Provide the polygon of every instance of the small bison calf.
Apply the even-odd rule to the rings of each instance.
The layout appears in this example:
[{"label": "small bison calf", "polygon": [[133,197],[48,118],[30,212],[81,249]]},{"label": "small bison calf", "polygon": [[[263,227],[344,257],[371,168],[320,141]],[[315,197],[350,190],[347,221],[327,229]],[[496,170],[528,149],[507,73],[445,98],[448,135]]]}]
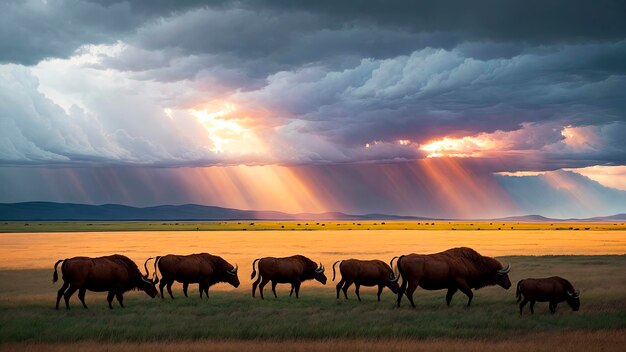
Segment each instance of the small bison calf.
[{"label": "small bison calf", "polygon": [[555,276],[555,277],[536,279],[531,278],[520,280],[517,285],[516,294],[517,302],[521,302],[519,306],[520,310],[520,315],[522,315],[523,309],[526,304],[530,301],[530,311],[534,314],[534,305],[536,301],[541,302],[549,302],[549,307],[551,314],[555,313],[559,302],[566,301],[572,307],[573,311],[578,311],[580,307],[579,292],[575,290],[572,284],[567,280],[563,278]]}]

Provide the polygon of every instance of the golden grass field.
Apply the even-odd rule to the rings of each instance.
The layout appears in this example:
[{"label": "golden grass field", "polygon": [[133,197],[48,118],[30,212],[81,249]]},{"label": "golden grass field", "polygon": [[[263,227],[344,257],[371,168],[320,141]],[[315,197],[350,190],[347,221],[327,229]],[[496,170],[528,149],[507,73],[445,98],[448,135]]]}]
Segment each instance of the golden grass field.
[{"label": "golden grass field", "polygon": [[329,267],[334,261],[347,258],[380,259],[388,262],[393,256],[411,253],[433,253],[460,246],[472,247],[484,255],[494,256],[517,255],[581,255],[626,254],[626,231],[605,230],[589,231],[518,230],[514,231],[480,230],[482,231],[460,230],[451,231],[403,230],[356,231],[329,230],[325,231],[207,231],[173,232],[165,231],[111,232],[17,233],[0,233],[0,247],[2,251],[0,258],[0,269],[39,268],[51,268],[56,260],[78,256],[100,256],[116,253],[124,254],[139,263],[149,257],[171,253],[180,254],[207,252],[224,257],[229,262],[239,264],[241,276],[248,276],[251,271],[250,263],[256,258],[264,256],[283,256],[302,254]]},{"label": "golden grass field", "polygon": [[[118,351],[201,350],[252,350],[267,351],[286,350],[309,351],[328,349],[343,351],[356,350],[462,350],[466,351],[527,350],[573,351],[578,350],[623,350],[626,330],[626,231],[618,229],[568,230],[449,230],[433,225],[438,231],[391,229],[380,230],[272,231],[141,231],[0,233],[0,350],[114,350]],[[390,260],[395,255],[411,253],[432,253],[458,246],[469,246],[484,254],[512,263],[511,280],[515,284],[521,278],[560,275],[570,279],[581,291],[582,309],[574,314],[563,302],[555,316],[550,316],[545,305],[538,302],[535,315],[518,316],[513,289],[506,291],[496,286],[479,290],[470,309],[464,307],[466,297],[457,293],[450,308],[444,305],[445,292],[417,290],[415,299],[418,309],[410,309],[405,298],[402,308],[395,308],[395,296],[385,290],[382,303],[376,302],[373,288],[362,288],[363,302],[357,302],[352,288],[349,301],[335,300],[331,266],[334,261],[349,258]],[[53,310],[55,294],[61,283],[51,284],[52,266],[56,260],[79,255],[98,256],[119,253],[127,255],[140,265],[146,257],[171,253],[183,254],[209,251],[239,265],[241,285],[237,290],[223,283],[212,287],[210,300],[199,301],[196,284],[190,287],[190,298],[183,298],[180,285],[175,285],[175,300],[150,300],[144,293],[132,292],[127,293],[127,308],[108,311],[103,293],[87,293],[88,310],[83,310],[77,298],[73,296],[71,312]],[[300,300],[289,299],[287,285],[278,286],[279,299],[253,300],[250,296],[251,261],[261,256],[288,256],[297,253],[326,264],[329,282],[325,287],[315,281],[303,284]],[[584,227],[621,225],[590,224]],[[532,224],[540,229],[550,224]],[[272,295],[266,286],[266,298]]]},{"label": "golden grass field", "polygon": [[626,225],[623,221],[605,222],[572,222],[564,221],[542,222],[498,221],[414,220],[410,221],[402,220],[333,221],[319,220],[284,221],[271,221],[242,220],[238,221],[182,221],[178,222],[170,221],[159,222],[145,221],[49,221],[42,222],[32,221],[18,221],[0,222],[0,233],[5,232],[94,232],[135,231],[273,231],[278,231],[355,230],[460,230],[520,230],[524,231],[551,230],[596,231],[626,230]]}]

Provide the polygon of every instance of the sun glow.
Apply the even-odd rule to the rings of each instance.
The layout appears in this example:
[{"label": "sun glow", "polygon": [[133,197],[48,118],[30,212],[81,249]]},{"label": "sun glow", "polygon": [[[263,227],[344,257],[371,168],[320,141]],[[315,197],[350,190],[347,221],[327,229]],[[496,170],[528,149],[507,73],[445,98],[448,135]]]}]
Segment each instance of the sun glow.
[{"label": "sun glow", "polygon": [[495,143],[491,140],[486,138],[466,136],[462,138],[452,138],[446,137],[420,146],[420,150],[428,152],[427,158],[440,157],[472,157],[481,156],[483,151],[493,149]]},{"label": "sun glow", "polygon": [[235,105],[228,103],[222,106],[220,110],[212,111],[208,108],[200,109],[189,109],[188,112],[197,119],[198,122],[202,124],[207,131],[213,145],[209,150],[220,153],[227,152],[259,152],[261,145],[259,138],[249,129],[243,126],[242,124],[246,118],[242,118],[233,116],[237,109]]}]

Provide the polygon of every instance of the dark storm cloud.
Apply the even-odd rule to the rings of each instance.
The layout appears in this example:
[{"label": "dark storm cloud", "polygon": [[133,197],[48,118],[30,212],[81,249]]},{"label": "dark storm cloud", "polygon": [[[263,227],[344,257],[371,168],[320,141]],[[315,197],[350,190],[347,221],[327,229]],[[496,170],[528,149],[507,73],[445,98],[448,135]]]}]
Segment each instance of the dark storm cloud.
[{"label": "dark storm cloud", "polygon": [[[145,1],[11,0],[0,3],[0,63],[45,64],[44,58],[71,56],[83,44],[122,43],[120,53],[100,53],[97,62],[75,64],[95,71],[67,71],[67,76],[54,75],[59,66],[46,65],[53,86],[80,101],[77,118],[55,105],[54,96],[42,95],[37,80],[17,65],[0,65],[0,86],[8,88],[0,96],[11,103],[0,107],[0,123],[5,127],[2,160],[13,162],[104,160],[132,163],[145,159],[154,164],[215,162],[215,156],[198,151],[202,143],[185,146],[184,126],[175,134],[163,108],[185,110],[197,103],[217,99],[236,103],[242,110],[267,112],[250,125],[264,131],[261,137],[275,155],[260,162],[295,163],[354,162],[420,158],[424,156],[418,145],[443,136],[458,137],[517,131],[515,149],[538,152],[544,160],[521,160],[506,169],[590,165],[594,163],[624,163],[626,148],[615,131],[622,131],[626,115],[626,20],[626,2],[620,1],[289,1]],[[586,127],[607,142],[590,148],[568,145],[561,132],[565,126]],[[94,72],[115,71],[115,81],[105,84],[106,76],[83,91],[75,81],[88,81]],[[45,124],[52,126],[54,139],[41,133]],[[35,112],[28,109],[31,101],[41,102]],[[80,122],[83,114],[94,121],[83,126]],[[19,92],[9,88],[26,81]],[[412,140],[410,147],[398,140]]]},{"label": "dark storm cloud", "polygon": [[[512,43],[499,48],[492,47],[492,55],[506,55],[520,50],[520,45],[528,45],[618,40],[626,37],[626,4],[622,1],[498,1],[494,0],[474,1],[455,0],[421,1],[177,1],[58,0],[6,0],[0,5],[1,33],[0,62],[32,64],[46,57],[66,57],[82,44],[99,44],[126,38],[145,24],[203,9],[216,13],[225,13],[229,11],[246,11],[257,15],[257,21],[240,23],[235,21],[218,32],[198,31],[188,36],[175,38],[174,42],[161,44],[176,45],[197,53],[197,43],[215,44],[215,38],[227,38],[238,32],[257,30],[259,23],[281,20],[281,29],[268,32],[261,30],[255,38],[242,38],[235,40],[250,50],[238,54],[255,55],[259,51],[272,50],[279,46],[278,39],[305,31],[310,34],[324,31],[340,37],[342,32],[336,30],[342,27],[371,31],[369,38],[353,38],[349,35],[337,39],[345,45],[362,45],[355,53],[367,57],[388,57],[420,48],[425,45],[445,48],[468,41]],[[430,33],[433,40],[419,39],[419,33]],[[226,49],[218,44],[203,52]],[[323,48],[313,42],[310,49]],[[341,44],[336,49],[346,51]],[[297,21],[307,18],[303,24]],[[227,13],[222,19],[229,20]],[[397,35],[384,34],[391,32]]]}]

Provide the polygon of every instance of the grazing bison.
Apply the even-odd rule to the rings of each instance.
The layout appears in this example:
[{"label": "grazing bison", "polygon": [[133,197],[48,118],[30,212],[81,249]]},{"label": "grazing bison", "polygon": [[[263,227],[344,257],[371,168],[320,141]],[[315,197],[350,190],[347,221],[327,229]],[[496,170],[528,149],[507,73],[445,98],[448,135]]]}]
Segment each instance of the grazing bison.
[{"label": "grazing bison", "polygon": [[54,266],[53,282],[58,281],[57,266],[62,262],[61,268],[62,278],[64,282],[62,286],[58,291],[56,305],[58,310],[61,297],[64,296],[66,308],[70,310],[69,299],[78,290],[78,296],[84,308],[88,308],[85,302],[86,290],[98,292],[108,292],[107,301],[112,310],[112,300],[115,295],[121,307],[123,307],[123,293],[135,289],[142,290],[153,298],[158,294],[155,286],[156,282],[148,279],[148,273],[146,268],[146,274],[142,275],[136,264],[126,256],[116,255],[95,258],[83,257],[76,257],[57,261]]},{"label": "grazing bison", "polygon": [[185,296],[187,296],[187,288],[190,283],[199,283],[200,297],[201,299],[204,292],[209,299],[208,288],[218,282],[226,282],[237,288],[240,284],[237,273],[238,269],[237,265],[233,266],[221,257],[212,255],[207,253],[198,253],[200,254],[182,255],[173,255],[157,256],[155,262],[155,275],[157,266],[161,274],[161,280],[159,287],[161,298],[164,298],[163,289],[166,285],[169,294],[172,299],[174,298],[171,289],[173,282],[177,281],[182,283]]},{"label": "grazing bison", "polygon": [[339,268],[342,278],[336,286],[337,298],[338,300],[342,288],[346,300],[348,299],[347,290],[354,282],[355,290],[358,300],[361,301],[359,290],[361,285],[369,287],[378,286],[377,298],[380,302],[380,297],[384,287],[388,287],[394,294],[398,292],[399,286],[397,282],[399,277],[394,274],[390,266],[384,262],[379,260],[365,260],[350,259],[335,262],[332,267],[333,271],[333,282],[335,279],[335,266],[340,263]]},{"label": "grazing bison", "polygon": [[258,268],[259,274],[258,279],[252,284],[252,297],[255,297],[255,292],[258,285],[261,298],[264,299],[263,292],[264,287],[270,280],[272,283],[272,291],[276,299],[277,297],[275,289],[278,283],[291,283],[291,288],[290,297],[295,289],[296,298],[299,298],[299,290],[302,282],[308,280],[314,279],[325,285],[327,280],[324,273],[325,269],[323,264],[318,265],[310,259],[300,255],[295,255],[290,257],[280,258],[268,257],[255,259],[252,265],[253,271],[250,279],[254,279],[256,272],[255,265],[258,261]]},{"label": "grazing bison", "polygon": [[470,306],[473,296],[472,289],[479,289],[485,286],[498,285],[506,289],[510,289],[511,283],[508,276],[510,269],[510,264],[504,266],[495,259],[481,255],[471,248],[462,247],[447,250],[443,252],[429,255],[412,254],[400,256],[397,262],[397,267],[403,281],[398,292],[397,306],[400,306],[402,295],[405,293],[414,309],[413,294],[418,286],[428,290],[434,290],[447,289],[446,302],[449,307],[453,295],[459,290],[469,297],[467,306]]},{"label": "grazing bison", "polygon": [[549,302],[550,313],[555,314],[558,302],[566,301],[574,311],[578,311],[580,307],[580,303],[579,296],[580,292],[575,290],[572,284],[567,280],[557,276],[552,277],[539,279],[532,279],[532,278],[520,280],[517,285],[516,294],[517,302],[521,302],[519,306],[520,310],[520,315],[522,315],[523,309],[526,304],[530,301],[530,311],[534,314],[534,306],[536,301],[541,302]]}]

